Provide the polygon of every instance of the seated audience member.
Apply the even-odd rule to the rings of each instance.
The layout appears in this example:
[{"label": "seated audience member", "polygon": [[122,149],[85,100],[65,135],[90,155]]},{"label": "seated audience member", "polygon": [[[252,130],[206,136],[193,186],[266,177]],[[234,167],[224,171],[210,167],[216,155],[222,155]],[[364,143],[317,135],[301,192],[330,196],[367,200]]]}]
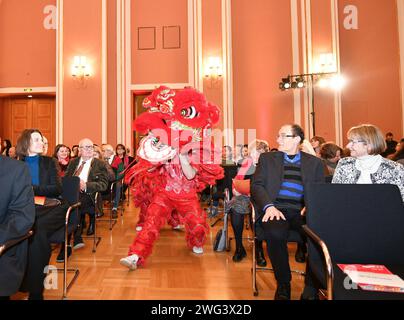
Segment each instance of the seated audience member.
[{"label": "seated audience member", "polygon": [[398,144],[397,142],[396,149],[395,153],[391,154],[388,158],[394,161],[399,162],[404,160],[404,137],[403,140],[402,138]]},{"label": "seated audience member", "polygon": [[[94,158],[94,147],[93,143],[90,139],[84,138],[79,143],[79,157],[71,160],[65,173],[65,177],[74,176],[78,176],[80,179],[80,193],[79,200],[81,204],[80,208],[81,222],[74,235],[74,245],[73,249],[77,249],[81,248],[85,245],[81,236],[84,219],[86,213],[89,214],[90,218],[89,226],[87,231],[87,235],[94,235],[95,217],[95,198],[96,192],[101,192],[106,190],[108,186],[108,175],[105,163],[101,160]],[[64,245],[58,255],[58,261],[63,261],[64,253]],[[68,251],[68,255],[72,254]]]},{"label": "seated audience member", "polygon": [[304,139],[304,140],[300,146],[300,150],[307,153],[312,155],[317,156],[316,152],[310,142],[306,139]]},{"label": "seated audience member", "polygon": [[13,159],[17,159],[16,149],[15,147],[11,147],[9,150],[9,157]]},{"label": "seated audience member", "polygon": [[[108,176],[108,182],[110,183],[114,181],[115,179],[115,173],[113,169],[107,162],[103,161],[102,153],[101,149],[98,145],[94,144],[94,158],[99,159],[104,162],[105,165],[107,170]],[[96,215],[97,217],[101,217],[104,215],[103,208],[103,195],[107,196],[107,195],[111,194],[109,193],[110,188],[107,188],[105,191],[101,192],[98,196]],[[82,228],[85,228],[85,219],[83,219],[82,223]]]},{"label": "seated audience member", "polygon": [[248,152],[248,144],[243,144],[245,145],[239,145],[239,150],[238,152],[235,160],[236,160],[237,165],[241,165],[242,162],[244,158],[245,158],[249,155]]},{"label": "seated audience member", "polygon": [[[102,152],[103,159],[107,166],[112,166],[117,156],[115,154],[114,148],[109,144],[102,144],[101,148]],[[112,216],[113,218],[117,218],[117,209],[118,205],[115,206],[115,200],[117,197],[120,198],[121,187],[120,183],[115,183],[113,193],[113,198],[114,198],[112,206]],[[115,168],[112,168],[114,172],[114,179],[110,181],[109,180],[109,185],[107,189],[103,194],[103,196],[109,195],[110,189],[111,184],[117,180],[117,172]],[[118,200],[118,204],[119,204],[119,200]]]},{"label": "seated audience member", "polygon": [[9,150],[12,146],[11,141],[7,139],[4,139],[2,142],[2,150],[1,148],[2,155],[9,157]]},{"label": "seated audience member", "polygon": [[[116,176],[116,180],[120,180],[124,177],[123,171],[128,168],[132,161],[133,161],[133,157],[129,157],[126,153],[126,147],[119,143],[116,147],[116,154],[111,165],[115,172]],[[121,191],[125,192],[127,188],[127,185],[122,185],[120,181],[116,185],[114,202],[112,210],[116,213],[119,203],[121,196]]]},{"label": "seated audience member", "polygon": [[222,149],[222,165],[231,165],[235,164],[235,160],[234,162],[232,147],[228,145],[224,145]]},{"label": "seated audience member", "polygon": [[27,129],[23,131],[18,139],[16,148],[19,159],[25,162],[28,167],[31,177],[32,185],[35,196],[45,197],[49,205],[37,204],[35,207],[36,218],[34,228],[34,233],[29,242],[27,271],[21,290],[29,292],[29,299],[36,300],[43,300],[43,281],[45,277],[44,269],[49,263],[51,255],[51,247],[49,239],[53,233],[64,226],[66,211],[68,207],[67,203],[60,203],[57,199],[61,194],[62,188],[56,159],[42,155],[44,146],[42,135],[40,131],[36,129]]},{"label": "seated audience member", "polygon": [[339,160],[341,159],[342,151],[340,147],[335,144],[331,142],[323,143],[320,149],[320,155],[324,162],[325,166],[326,172],[325,171],[326,176],[333,176],[334,172]]},{"label": "seated audience member", "polygon": [[71,150],[71,154],[70,158],[72,159],[78,157],[79,150],[79,146],[77,145],[73,145]]},{"label": "seated audience member", "polygon": [[[338,163],[331,183],[348,184],[393,184],[398,186],[404,202],[404,167],[396,162],[383,158],[380,154],[385,150],[386,144],[380,129],[373,125],[369,124],[364,124],[350,128],[347,134],[348,138],[348,144],[347,146],[350,150],[352,156],[341,159]],[[313,299],[317,297],[318,287],[312,276],[311,267],[307,264],[305,282],[305,287],[302,296],[303,299]]]},{"label": "seated audience member", "polygon": [[385,141],[386,145],[386,149],[380,154],[384,157],[387,157],[392,154],[395,153],[396,149],[397,141],[393,140],[393,134],[390,132],[388,132],[385,137],[386,137]]},{"label": "seated audience member", "polygon": [[[111,182],[115,180],[115,173],[113,169],[108,163],[104,162],[107,170],[108,176],[108,181]],[[98,159],[102,161],[103,161],[102,151],[100,147],[98,146],[94,146],[94,158]],[[108,192],[108,188],[106,191]]]},{"label": "seated audience member", "polygon": [[[34,222],[35,216],[34,195],[32,187],[31,178],[27,167],[22,163],[0,155],[0,184],[2,188],[0,195],[0,245],[4,245],[7,241],[24,236],[31,229]],[[10,296],[19,290],[26,269],[28,241],[26,240],[12,247],[0,256],[0,300],[8,300]]]},{"label": "seated audience member", "polygon": [[322,144],[325,143],[325,139],[323,137],[319,136],[313,136],[310,140],[310,142],[312,146],[313,147],[317,157],[320,157],[320,149]]},{"label": "seated audience member", "polygon": [[48,152],[49,143],[47,138],[44,136],[43,135],[44,150],[42,154],[44,156],[46,156]]},{"label": "seated audience member", "polygon": [[[227,208],[231,214],[231,224],[235,235],[236,247],[235,253],[232,259],[235,262],[239,262],[247,255],[242,243],[242,235],[244,227],[244,219],[245,215],[250,213],[249,203],[250,201],[250,190],[249,183],[255,171],[258,160],[261,154],[269,151],[269,145],[266,141],[255,139],[249,145],[248,150],[249,156],[244,159],[234,180],[235,184],[233,187],[233,196]],[[263,252],[262,241],[257,241],[256,246],[256,253],[257,264],[260,266],[266,266],[266,260]],[[246,190],[241,190],[242,184],[237,182],[241,180],[248,180],[248,185],[243,188]]]},{"label": "seated audience member", "polygon": [[[226,178],[216,181],[216,186],[213,186],[212,202],[212,206],[209,210],[209,216],[210,218],[214,217],[218,214],[218,210],[219,200],[224,198],[224,194],[225,182]],[[231,146],[225,145],[222,149],[222,159],[221,163],[222,167],[227,166],[235,165],[235,162],[233,158],[232,150]],[[202,195],[209,196],[211,191],[211,187],[209,186],[202,191]],[[226,176],[226,169],[225,174]]]},{"label": "seated audience member", "polygon": [[66,145],[62,144],[58,144],[55,148],[53,155],[54,158],[57,159],[60,169],[59,173],[61,177],[63,177],[68,166],[70,159],[70,150]]},{"label": "seated audience member", "polygon": [[335,171],[332,183],[363,184],[369,183],[378,184],[394,184],[398,186],[404,201],[404,168],[395,162],[384,158],[380,155],[386,147],[385,141],[383,140],[383,136],[379,128],[370,124],[364,124],[351,128],[348,132],[348,144],[347,146],[350,150],[352,156],[340,160]]},{"label": "seated audience member", "polygon": [[103,160],[106,162],[110,165],[112,165],[113,162],[115,157],[115,153],[113,148],[112,145],[108,144],[103,144],[101,147],[101,148],[103,155]]},{"label": "seated audience member", "polygon": [[257,207],[256,232],[269,242],[267,249],[273,267],[277,285],[275,300],[289,300],[291,289],[290,284],[291,276],[287,243],[290,228],[296,230],[305,238],[302,227],[303,223],[301,212],[304,206],[304,191],[308,183],[324,182],[324,171],[322,161],[314,156],[300,151],[300,145],[304,139],[304,133],[301,127],[295,124],[291,125],[287,124],[281,127],[279,131],[277,140],[280,152],[269,152],[261,155],[254,175],[252,180],[251,191],[252,198]]}]

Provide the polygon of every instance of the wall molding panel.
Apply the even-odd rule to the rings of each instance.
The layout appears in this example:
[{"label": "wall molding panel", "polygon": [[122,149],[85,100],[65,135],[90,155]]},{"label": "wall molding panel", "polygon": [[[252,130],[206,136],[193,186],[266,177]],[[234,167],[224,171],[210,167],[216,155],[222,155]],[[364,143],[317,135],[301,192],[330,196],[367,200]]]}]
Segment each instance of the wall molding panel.
[{"label": "wall molding panel", "polygon": [[[224,119],[223,123],[225,132],[232,132],[234,128],[234,124],[233,86],[232,59],[232,29],[231,12],[232,14],[231,5],[231,0],[222,0],[221,4],[222,18],[222,51],[223,77],[223,113]],[[232,135],[225,135],[225,139],[224,143],[227,145],[234,145],[234,141],[230,141],[229,139],[233,139]]]},{"label": "wall molding panel", "polygon": [[56,41],[56,114],[56,129],[55,144],[64,143],[63,136],[63,102],[64,98],[63,89],[63,79],[64,75],[63,72],[64,68],[63,61],[64,57],[63,56],[63,16],[64,0],[57,0],[57,18]]}]

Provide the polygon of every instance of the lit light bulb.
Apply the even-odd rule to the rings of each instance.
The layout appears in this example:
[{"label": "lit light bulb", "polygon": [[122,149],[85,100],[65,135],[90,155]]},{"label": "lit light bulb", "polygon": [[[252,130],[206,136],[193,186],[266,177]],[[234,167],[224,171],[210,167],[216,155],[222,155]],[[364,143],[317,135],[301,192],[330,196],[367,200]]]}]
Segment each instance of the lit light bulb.
[{"label": "lit light bulb", "polygon": [[346,82],[345,78],[340,75],[335,75],[335,76],[331,78],[330,83],[331,88],[333,88],[335,90],[340,90],[345,86]]}]

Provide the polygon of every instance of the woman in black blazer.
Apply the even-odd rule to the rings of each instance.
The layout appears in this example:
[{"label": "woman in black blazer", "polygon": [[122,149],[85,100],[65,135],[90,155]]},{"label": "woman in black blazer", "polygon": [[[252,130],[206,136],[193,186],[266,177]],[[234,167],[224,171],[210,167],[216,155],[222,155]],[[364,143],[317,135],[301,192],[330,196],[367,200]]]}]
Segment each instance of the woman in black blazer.
[{"label": "woman in black blazer", "polygon": [[[45,277],[44,269],[49,263],[51,252],[51,248],[49,240],[50,236],[56,231],[64,226],[65,215],[68,205],[61,202],[52,201],[53,205],[42,205],[36,204],[35,209],[36,218],[34,226],[34,234],[29,242],[28,259],[27,269],[24,281],[21,290],[29,292],[29,299],[36,300],[43,299],[43,281]],[[45,199],[56,199],[60,197],[62,190],[58,164],[55,159],[41,155],[44,146],[42,134],[38,129],[26,129],[22,133],[17,142],[16,151],[20,159],[26,163],[31,174],[32,184],[35,196],[45,197]]]},{"label": "woman in black blazer", "polygon": [[[0,245],[4,244],[8,241],[14,239],[24,236],[31,229],[34,222],[35,214],[33,195],[31,184],[31,179],[28,170],[23,163],[0,155],[0,184],[2,187],[0,194]],[[17,292],[23,279],[27,261],[28,240],[25,240],[5,251],[0,257],[0,300],[7,299],[11,295]]]}]

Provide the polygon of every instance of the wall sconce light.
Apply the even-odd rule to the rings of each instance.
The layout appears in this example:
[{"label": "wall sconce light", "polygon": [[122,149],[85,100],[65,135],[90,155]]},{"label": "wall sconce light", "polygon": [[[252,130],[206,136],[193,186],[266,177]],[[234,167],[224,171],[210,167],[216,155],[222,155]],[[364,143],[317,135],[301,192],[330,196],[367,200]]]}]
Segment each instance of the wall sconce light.
[{"label": "wall sconce light", "polygon": [[90,68],[89,64],[88,64],[86,56],[74,56],[74,59],[72,67],[72,77],[76,80],[82,85],[84,85],[86,81],[85,80],[91,75]]},{"label": "wall sconce light", "polygon": [[219,57],[209,57],[205,69],[205,78],[210,79],[210,87],[213,87],[218,84],[219,79],[222,78],[223,74],[223,70],[221,60]]}]

